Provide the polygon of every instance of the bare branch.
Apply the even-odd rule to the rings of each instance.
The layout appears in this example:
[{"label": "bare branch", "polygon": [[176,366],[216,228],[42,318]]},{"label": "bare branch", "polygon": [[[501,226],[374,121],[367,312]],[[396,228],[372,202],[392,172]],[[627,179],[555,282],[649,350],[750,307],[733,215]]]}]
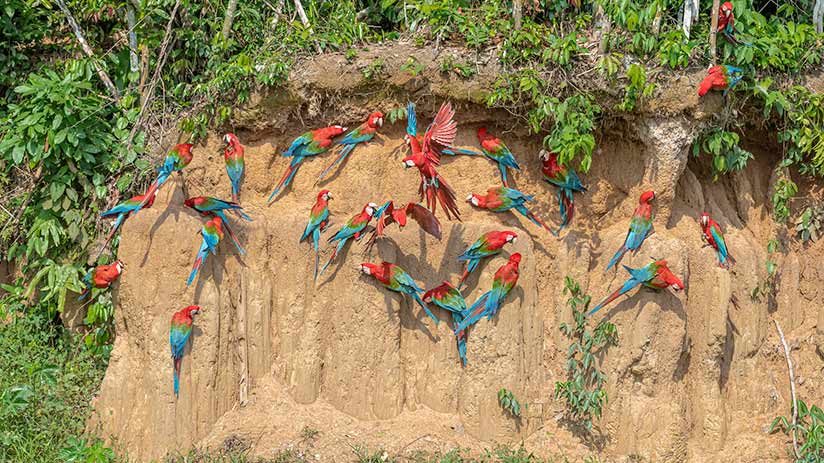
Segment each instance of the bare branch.
[{"label": "bare branch", "polygon": [[782,330],[777,320],[773,320],[777,330],[781,343],[783,347],[788,368],[792,402],[792,434],[793,446],[796,458],[800,458],[799,450],[797,440],[796,423],[797,425],[797,404],[795,383],[792,362],[790,355],[790,351]]},{"label": "bare branch", "polygon": [[[310,31],[310,34],[314,34],[311,28],[308,18],[302,5],[301,0],[294,0],[295,7],[303,25]],[[319,44],[315,40],[314,43],[317,53],[322,53],[322,50]]]}]

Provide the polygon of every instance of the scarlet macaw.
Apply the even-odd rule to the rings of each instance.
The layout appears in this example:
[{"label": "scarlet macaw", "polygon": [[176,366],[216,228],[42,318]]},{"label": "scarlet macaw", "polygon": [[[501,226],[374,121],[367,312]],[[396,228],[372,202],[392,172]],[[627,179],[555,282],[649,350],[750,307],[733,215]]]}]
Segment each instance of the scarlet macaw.
[{"label": "scarlet macaw", "polygon": [[477,136],[481,145],[483,153],[486,157],[496,163],[500,171],[503,186],[508,187],[507,176],[507,168],[520,169],[520,168],[513,154],[503,141],[489,133],[485,127],[480,127],[477,132]]},{"label": "scarlet macaw", "polygon": [[[431,303],[451,313],[453,320],[453,325],[456,326],[464,320],[463,314],[466,310],[466,302],[458,289],[454,287],[451,283],[444,281],[441,285],[428,291],[423,295],[422,300],[427,304]],[[466,353],[467,331],[464,330],[456,335],[456,340],[459,354],[463,367],[467,362]]]},{"label": "scarlet macaw", "polygon": [[734,36],[735,32],[735,19],[733,10],[734,8],[732,2],[725,2],[719,7],[719,12],[717,28],[717,32],[722,34],[727,40],[733,44],[738,45],[752,46],[752,43],[742,42],[740,41]]},{"label": "scarlet macaw", "polygon": [[523,215],[535,224],[543,228],[555,236],[556,233],[547,226],[525,206],[526,202],[532,201],[534,197],[530,195],[526,195],[515,189],[504,187],[493,187],[489,188],[486,195],[471,194],[467,197],[467,201],[477,207],[495,212],[505,212],[514,209]]},{"label": "scarlet macaw", "polygon": [[[106,240],[96,256],[99,257],[111,241],[116,233],[128,217],[129,217],[140,208],[140,204],[144,202],[145,195],[138,195],[118,204],[114,207],[104,212],[99,215],[103,218],[114,216],[116,215],[117,217]],[[157,189],[142,207],[145,208],[150,208],[153,204],[157,194]]]},{"label": "scarlet macaw", "polygon": [[189,198],[184,201],[184,205],[193,209],[204,216],[220,217],[222,225],[241,254],[245,254],[245,251],[229,225],[229,222],[224,212],[226,210],[231,210],[248,222],[253,220],[245,213],[240,205],[234,202],[230,202],[210,197],[201,196],[197,197]]},{"label": "scarlet macaw", "polygon": [[206,258],[209,252],[216,255],[217,246],[224,236],[222,229],[222,219],[216,216],[205,224],[199,233],[202,235],[203,240],[194,262],[193,267],[187,282],[187,286],[190,286]]},{"label": "scarlet macaw", "polygon": [[185,352],[185,347],[191,335],[193,326],[194,316],[200,313],[201,307],[192,305],[174,313],[171,320],[169,341],[170,339],[171,354],[173,359],[174,391],[176,399],[179,394],[179,381],[182,359]]},{"label": "scarlet macaw", "polygon": [[339,230],[327,241],[332,242],[337,241],[338,243],[327,263],[324,265],[319,274],[321,275],[341,251],[350,238],[359,239],[362,237],[365,230],[377,209],[377,205],[373,203],[369,203],[363,207],[362,211],[354,216]]},{"label": "scarlet macaw", "polygon": [[669,288],[676,292],[684,289],[684,284],[672,272],[668,267],[666,260],[657,260],[644,267],[636,269],[624,265],[624,267],[631,275],[629,279],[618,289],[601,302],[594,308],[587,313],[587,316],[591,316],[607,304],[613,301],[621,295],[626,293],[638,286],[642,285],[655,290]]},{"label": "scarlet macaw", "polygon": [[383,115],[379,110],[370,114],[366,122],[357,127],[345,135],[338,143],[344,146],[335,160],[324,169],[318,177],[316,184],[322,180],[328,173],[331,169],[343,161],[359,144],[371,141],[383,123]]},{"label": "scarlet macaw", "polygon": [[394,201],[389,201],[376,210],[374,216],[376,223],[376,228],[372,233],[367,243],[367,249],[371,247],[376,242],[377,238],[383,237],[385,228],[393,223],[397,223],[401,230],[405,227],[410,217],[416,221],[422,230],[440,240],[442,239],[441,225],[437,218],[427,209],[419,204],[410,202],[405,206],[401,208],[394,208]]},{"label": "scarlet macaw", "polygon": [[539,157],[543,163],[542,170],[544,180],[558,189],[557,196],[560,207],[561,223],[559,229],[555,234],[559,234],[561,230],[571,223],[574,213],[574,192],[587,192],[577,174],[573,169],[563,164],[558,164],[558,157],[556,153],[551,153],[542,149],[539,153]]},{"label": "scarlet macaw", "polygon": [[454,332],[456,336],[478,321],[486,314],[488,321],[498,312],[504,299],[518,281],[519,275],[519,266],[521,259],[521,254],[516,252],[509,256],[509,261],[497,270],[494,277],[492,289],[481,296],[469,309],[464,312],[464,319],[455,327]]},{"label": "scarlet macaw", "polygon": [[234,133],[227,133],[224,136],[225,149],[224,147],[224,157],[226,166],[226,170],[231,182],[232,190],[232,201],[238,203],[239,194],[244,171],[244,151],[246,150]]},{"label": "scarlet macaw", "polygon": [[699,98],[705,95],[711,90],[723,90],[723,95],[725,99],[727,94],[742,78],[743,74],[742,69],[728,65],[719,65],[708,68],[707,75],[700,84],[698,92]]},{"label": "scarlet macaw", "polygon": [[655,195],[653,191],[647,191],[642,193],[639,199],[639,205],[635,210],[631,219],[629,230],[624,243],[611,259],[606,269],[607,271],[619,262],[626,252],[630,251],[637,252],[646,238],[651,232],[654,217],[654,213],[650,202],[654,199]]},{"label": "scarlet macaw", "polygon": [[78,301],[83,301],[91,294],[92,288],[96,288],[100,289],[109,288],[114,281],[120,276],[124,267],[124,263],[118,260],[108,265],[101,265],[93,268],[87,272],[83,279],[85,289],[83,293],[79,296]]},{"label": "scarlet macaw", "polygon": [[344,133],[347,129],[339,125],[329,126],[304,133],[293,141],[288,150],[281,154],[284,157],[292,157],[292,161],[281,179],[274,190],[269,196],[268,201],[271,204],[282,188],[286,187],[290,184],[303,160],[307,158],[326,152],[332,146],[334,138]]},{"label": "scarlet macaw", "polygon": [[324,189],[319,192],[315,203],[310,212],[309,220],[299,241],[302,242],[311,236],[312,240],[312,245],[315,251],[316,257],[315,262],[314,279],[316,280],[318,275],[319,259],[319,246],[320,234],[329,224],[329,220],[330,214],[328,206],[328,201],[333,198],[329,190]]},{"label": "scarlet macaw", "polygon": [[158,177],[150,186],[144,196],[143,202],[134,210],[135,214],[149,202],[149,197],[153,201],[156,194],[162,185],[166,182],[173,172],[181,173],[184,168],[189,165],[193,158],[192,148],[194,144],[186,143],[175,145],[165,158],[163,163],[158,169]]},{"label": "scarlet macaw", "polygon": [[358,267],[364,274],[372,276],[385,286],[384,287],[393,291],[412,296],[415,301],[420,305],[428,316],[437,324],[439,324],[439,320],[429,309],[420,297],[420,293],[423,291],[406,271],[397,265],[388,262],[384,262],[380,264],[362,263]]},{"label": "scarlet macaw", "polygon": [[466,261],[466,266],[464,272],[459,280],[458,289],[460,289],[468,276],[472,272],[477,268],[481,260],[494,255],[500,253],[504,245],[508,243],[515,243],[517,239],[517,233],[510,231],[492,231],[484,234],[477,240],[458,257],[458,261]]},{"label": "scarlet macaw", "polygon": [[717,257],[719,262],[719,266],[729,269],[735,261],[729,253],[722,230],[718,224],[712,219],[708,213],[704,212],[700,218],[700,222],[702,229],[702,239],[716,251]]}]

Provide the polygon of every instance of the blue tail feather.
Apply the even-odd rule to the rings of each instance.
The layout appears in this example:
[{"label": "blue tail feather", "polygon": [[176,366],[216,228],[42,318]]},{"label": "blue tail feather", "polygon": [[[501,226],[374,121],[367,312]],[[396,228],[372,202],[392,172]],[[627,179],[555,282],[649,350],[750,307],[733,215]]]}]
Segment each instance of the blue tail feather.
[{"label": "blue tail feather", "polygon": [[608,266],[606,267],[605,271],[608,270],[617,264],[618,262],[623,256],[627,251],[626,247],[623,244],[621,247],[615,254],[609,262]]},{"label": "blue tail feather", "polygon": [[439,319],[431,312],[427,306],[420,297],[418,293],[411,293],[412,296],[418,304],[422,307],[425,312],[435,323],[437,326],[439,323]]}]

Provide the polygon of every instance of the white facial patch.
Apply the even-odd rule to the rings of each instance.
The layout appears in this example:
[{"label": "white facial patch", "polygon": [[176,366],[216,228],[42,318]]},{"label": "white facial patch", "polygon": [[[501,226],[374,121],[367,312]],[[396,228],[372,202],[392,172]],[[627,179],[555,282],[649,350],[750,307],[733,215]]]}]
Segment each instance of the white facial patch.
[{"label": "white facial patch", "polygon": [[363,265],[359,265],[359,269],[365,274],[370,275],[371,273],[370,269],[367,267]]},{"label": "white facial patch", "polygon": [[514,244],[515,242],[516,244],[517,238],[518,237],[512,236],[511,236],[509,241]]},{"label": "white facial patch", "polygon": [[415,165],[414,163],[411,159],[409,160],[404,161],[404,165],[407,167],[414,167]]}]

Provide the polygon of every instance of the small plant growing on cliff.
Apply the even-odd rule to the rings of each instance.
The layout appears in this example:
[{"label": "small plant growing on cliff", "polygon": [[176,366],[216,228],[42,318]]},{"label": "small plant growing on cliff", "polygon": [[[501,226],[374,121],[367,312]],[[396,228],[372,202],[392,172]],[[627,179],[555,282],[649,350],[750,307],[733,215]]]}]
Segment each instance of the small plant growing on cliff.
[{"label": "small plant growing on cliff", "polygon": [[[515,396],[513,392],[505,388],[501,388],[498,392],[498,399],[500,406],[514,417],[519,419],[521,416],[521,405]],[[527,408],[527,404],[524,404],[523,408]]]},{"label": "small plant growing on cliff", "polygon": [[824,462],[824,411],[816,405],[809,407],[804,401],[799,399],[796,403],[797,407],[797,419],[794,425],[786,416],[780,416],[775,418],[770,428],[770,433],[781,430],[788,435],[794,433],[799,445],[797,454],[796,463]]},{"label": "small plant growing on cliff", "polygon": [[388,120],[390,124],[394,124],[400,120],[405,120],[407,117],[407,109],[404,105],[403,107],[396,108],[388,112],[387,116],[387,120]]},{"label": "small plant growing on cliff", "polygon": [[646,71],[643,66],[636,64],[631,64],[628,69],[626,74],[629,81],[626,88],[626,92],[623,100],[618,109],[625,111],[630,111],[634,110],[639,100],[645,98],[652,96],[655,89],[655,84],[647,81]]},{"label": "small plant growing on cliff", "polygon": [[748,161],[753,158],[752,153],[739,147],[739,134],[731,132],[715,127],[702,134],[693,145],[693,155],[698,156],[702,151],[713,155],[712,170],[715,181],[719,175],[726,174],[742,170],[746,167]]},{"label": "small plant growing on cliff", "polygon": [[777,284],[778,272],[778,268],[777,264],[773,259],[773,254],[777,251],[779,244],[778,240],[773,239],[768,242],[767,248],[768,256],[765,263],[767,274],[766,278],[758,283],[751,293],[751,299],[755,302],[759,303],[766,297],[769,303],[774,299]]},{"label": "small plant growing on cliff", "polygon": [[419,62],[416,58],[410,56],[405,63],[401,65],[400,70],[407,73],[412,76],[416,76],[420,74],[424,70],[425,66]]},{"label": "small plant growing on cliff", "polygon": [[822,227],[822,223],[824,220],[824,205],[814,205],[806,208],[796,221],[795,224],[795,228],[796,232],[805,244],[810,241],[817,241],[821,235]]},{"label": "small plant growing on cliff", "polygon": [[798,190],[797,185],[790,179],[785,177],[780,179],[776,182],[771,200],[772,200],[773,210],[773,217],[775,221],[780,223],[784,222],[788,219],[790,214],[789,205],[789,201],[794,197]]},{"label": "small plant growing on cliff", "polygon": [[606,375],[599,369],[598,358],[610,346],[618,344],[618,335],[616,327],[611,323],[602,321],[592,330],[588,330],[586,312],[592,297],[582,293],[579,284],[567,276],[565,282],[564,294],[570,294],[567,304],[572,311],[573,325],[562,323],[559,330],[573,341],[567,350],[567,381],[555,382],[555,398],[567,401],[566,417],[573,421],[581,421],[588,432],[592,430],[593,419],[600,419],[602,410],[608,399],[606,392],[603,388],[606,382]]},{"label": "small plant growing on cliff", "polygon": [[444,73],[454,73],[460,77],[466,79],[472,77],[475,73],[475,69],[468,63],[458,61],[453,56],[449,55],[444,58],[440,63],[440,71]]},{"label": "small plant growing on cliff", "polygon": [[383,59],[375,59],[365,67],[361,71],[365,79],[370,81],[378,78],[383,73],[385,64]]}]

